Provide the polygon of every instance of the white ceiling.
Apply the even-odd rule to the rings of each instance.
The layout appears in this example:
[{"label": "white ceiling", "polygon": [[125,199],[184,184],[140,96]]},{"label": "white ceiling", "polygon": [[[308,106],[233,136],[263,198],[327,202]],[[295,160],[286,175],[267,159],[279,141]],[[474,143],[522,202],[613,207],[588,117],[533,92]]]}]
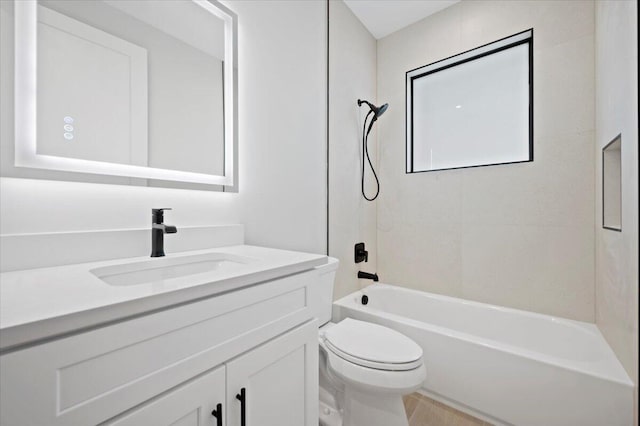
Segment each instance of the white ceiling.
[{"label": "white ceiling", "polygon": [[377,40],[382,38],[398,30],[407,26],[456,3],[461,0],[344,0],[346,4]]}]

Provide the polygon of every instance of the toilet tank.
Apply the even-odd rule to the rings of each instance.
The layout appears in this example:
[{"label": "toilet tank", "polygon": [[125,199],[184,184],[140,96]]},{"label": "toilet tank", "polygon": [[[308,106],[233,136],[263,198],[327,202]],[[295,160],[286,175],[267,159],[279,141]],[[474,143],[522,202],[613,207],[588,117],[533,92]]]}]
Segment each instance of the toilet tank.
[{"label": "toilet tank", "polygon": [[339,260],[335,258],[327,257],[327,264],[315,267],[318,277],[317,283],[312,286],[309,290],[309,305],[313,313],[313,316],[317,318],[319,322],[319,327],[331,321],[332,314],[333,292],[336,273],[339,264]]}]

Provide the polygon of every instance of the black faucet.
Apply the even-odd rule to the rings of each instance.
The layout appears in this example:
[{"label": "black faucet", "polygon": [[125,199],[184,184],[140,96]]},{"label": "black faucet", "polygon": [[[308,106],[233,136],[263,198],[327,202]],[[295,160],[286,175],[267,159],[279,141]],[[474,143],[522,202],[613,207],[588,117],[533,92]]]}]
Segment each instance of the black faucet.
[{"label": "black faucet", "polygon": [[151,257],[160,257],[165,256],[164,247],[164,233],[169,233],[167,234],[177,233],[177,228],[174,226],[167,225],[163,223],[164,218],[163,214],[164,210],[172,210],[169,208],[161,208],[159,209],[152,209],[152,228],[151,232],[152,236],[152,248]]},{"label": "black faucet", "polygon": [[366,262],[368,262],[368,252],[365,248],[365,244],[366,243],[363,242],[355,244],[354,249],[354,259],[355,263]]},{"label": "black faucet", "polygon": [[378,282],[379,280],[377,273],[369,273],[361,271],[358,271],[357,276],[360,279],[370,279],[374,281],[374,282]]}]

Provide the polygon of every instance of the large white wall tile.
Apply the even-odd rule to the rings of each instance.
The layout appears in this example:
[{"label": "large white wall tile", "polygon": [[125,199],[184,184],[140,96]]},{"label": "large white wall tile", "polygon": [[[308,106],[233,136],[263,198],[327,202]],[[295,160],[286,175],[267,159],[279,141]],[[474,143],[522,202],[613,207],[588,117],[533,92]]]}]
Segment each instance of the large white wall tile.
[{"label": "large white wall tile", "polygon": [[594,219],[592,208],[594,201],[594,180],[593,131],[554,138],[536,138],[534,143],[537,148],[534,162],[484,168],[476,171],[472,179],[464,179],[464,196],[463,200],[464,222],[468,224],[486,225],[569,226],[592,226]]},{"label": "large white wall tile", "polygon": [[463,296],[469,299],[564,317],[580,319],[593,317],[593,292],[585,290],[585,283],[593,284],[593,269],[584,266],[594,264],[593,235],[590,225],[578,227],[557,226],[496,225],[480,226],[463,226],[462,237],[462,268]]},{"label": "large white wall tile", "polygon": [[461,265],[462,261],[462,230],[458,224],[418,224],[416,225],[398,225],[389,231],[379,231],[378,236],[379,247],[385,247],[384,256],[379,256],[378,262],[381,273],[381,281],[414,289],[445,294],[458,297],[464,297]]},{"label": "large white wall tile", "polygon": [[543,49],[578,38],[594,34],[594,2],[590,0],[559,0],[547,1],[525,0],[496,1],[472,0],[461,9],[462,17],[461,27],[462,37],[465,49],[473,48],[530,28],[541,29],[535,35],[535,49]]},{"label": "large white wall tile", "polygon": [[555,137],[594,129],[595,97],[594,56],[594,39],[593,34],[544,49],[534,51],[534,111],[535,135],[539,137]]}]

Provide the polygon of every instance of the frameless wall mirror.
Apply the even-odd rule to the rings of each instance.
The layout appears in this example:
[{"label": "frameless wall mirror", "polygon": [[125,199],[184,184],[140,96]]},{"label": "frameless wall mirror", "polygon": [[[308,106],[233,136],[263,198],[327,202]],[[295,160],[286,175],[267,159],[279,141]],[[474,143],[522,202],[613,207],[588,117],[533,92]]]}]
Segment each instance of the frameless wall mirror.
[{"label": "frameless wall mirror", "polygon": [[13,3],[15,40],[15,166],[20,167],[210,185],[234,185],[235,36],[237,19],[233,13],[217,2],[208,0],[21,0]]},{"label": "frameless wall mirror", "polygon": [[618,135],[602,149],[602,184],[603,228],[615,231],[622,231],[621,202],[622,204],[621,177],[621,135]]},{"label": "frameless wall mirror", "polygon": [[406,173],[533,161],[533,30],[528,30],[452,57],[406,72],[406,99],[407,119],[406,126],[407,144]]}]

